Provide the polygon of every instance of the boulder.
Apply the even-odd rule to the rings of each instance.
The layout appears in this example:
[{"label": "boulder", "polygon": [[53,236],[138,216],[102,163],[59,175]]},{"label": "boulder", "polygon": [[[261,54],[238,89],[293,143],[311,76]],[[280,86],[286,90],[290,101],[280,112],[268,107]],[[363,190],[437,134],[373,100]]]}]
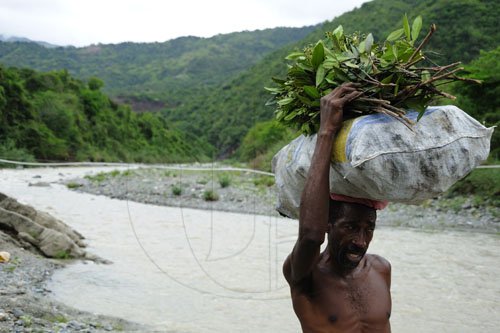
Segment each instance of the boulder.
[{"label": "boulder", "polygon": [[0,193],[0,229],[22,242],[28,243],[35,248],[46,257],[63,259],[70,258],[83,258],[101,262],[105,261],[85,251],[82,235],[61,221],[47,213],[38,211],[32,207],[20,203],[16,200]]}]

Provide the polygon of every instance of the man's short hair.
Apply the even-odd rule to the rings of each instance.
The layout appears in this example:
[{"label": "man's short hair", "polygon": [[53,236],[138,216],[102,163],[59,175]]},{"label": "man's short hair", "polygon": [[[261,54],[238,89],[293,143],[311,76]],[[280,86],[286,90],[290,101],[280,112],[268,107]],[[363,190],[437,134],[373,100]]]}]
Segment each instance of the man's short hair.
[{"label": "man's short hair", "polygon": [[337,219],[345,214],[345,203],[343,202],[330,199],[329,204],[329,223],[330,223],[334,224]]},{"label": "man's short hair", "polygon": [[362,205],[362,204],[339,201],[330,199],[329,204],[329,218],[328,222],[333,224],[337,221],[339,217],[344,216],[348,211],[352,209],[356,206],[361,206],[374,211],[376,215],[376,211],[374,208]]}]

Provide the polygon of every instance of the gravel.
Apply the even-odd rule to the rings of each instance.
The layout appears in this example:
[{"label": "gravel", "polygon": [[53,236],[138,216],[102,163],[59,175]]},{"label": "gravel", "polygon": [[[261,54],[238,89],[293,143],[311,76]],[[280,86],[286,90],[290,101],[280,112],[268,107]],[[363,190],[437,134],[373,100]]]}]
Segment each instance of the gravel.
[{"label": "gravel", "polygon": [[65,261],[48,259],[23,248],[23,245],[7,234],[0,231],[0,250],[11,253],[11,260],[6,263],[0,263],[0,332],[42,332],[46,333],[81,332],[89,333],[114,331],[127,332],[150,332],[146,327],[122,319],[97,315],[80,311],[58,302],[54,301],[49,297],[51,292],[46,288],[45,283],[51,276],[55,269],[65,266]]},{"label": "gravel", "polygon": [[[118,172],[101,173],[64,182],[67,186],[78,191],[151,204],[178,207],[186,207],[268,215],[279,215],[274,208],[277,201],[276,191],[272,176],[254,174],[250,172],[218,172],[213,170],[201,171],[175,171],[162,169],[144,168]],[[473,198],[462,197],[448,198],[443,197],[430,200],[419,206],[391,203],[387,209],[379,212],[378,225],[439,230],[459,230],[500,233],[500,208],[475,203]],[[210,191],[216,194],[218,200],[208,201],[205,194]],[[229,183],[225,187],[221,185],[224,179]]]}]

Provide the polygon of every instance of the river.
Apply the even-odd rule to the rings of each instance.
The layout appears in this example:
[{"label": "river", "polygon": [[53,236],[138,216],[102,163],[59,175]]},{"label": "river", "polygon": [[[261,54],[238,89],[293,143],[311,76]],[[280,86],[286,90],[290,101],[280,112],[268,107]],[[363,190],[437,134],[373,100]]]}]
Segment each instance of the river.
[{"label": "river", "polygon": [[[0,170],[0,187],[2,192],[57,217],[85,235],[89,252],[114,262],[108,265],[77,261],[55,272],[48,285],[55,299],[79,309],[153,325],[160,332],[300,332],[300,326],[293,312],[287,286],[281,273],[281,264],[293,246],[297,229],[297,221],[273,217],[191,209],[179,207],[161,207],[75,192],[52,182],[111,168],[43,168],[45,169]],[[391,323],[394,332],[497,332],[500,322],[500,236],[493,234],[451,231],[425,232],[414,229],[381,227],[376,230],[369,252],[385,256],[392,264],[392,289],[393,308]],[[50,187],[28,186],[37,182],[50,182]]]}]

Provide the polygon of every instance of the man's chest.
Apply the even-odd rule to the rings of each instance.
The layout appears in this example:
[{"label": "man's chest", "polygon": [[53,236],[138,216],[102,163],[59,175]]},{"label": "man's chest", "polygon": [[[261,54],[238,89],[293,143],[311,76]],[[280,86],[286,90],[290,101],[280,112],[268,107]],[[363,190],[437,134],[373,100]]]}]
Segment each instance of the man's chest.
[{"label": "man's chest", "polygon": [[326,331],[367,332],[388,331],[391,308],[391,299],[388,285],[380,275],[374,275],[355,281],[336,281],[332,279],[326,279],[321,276],[314,279],[308,294],[304,294],[294,301],[295,309],[299,310],[297,314],[300,318],[302,313],[304,319],[309,322],[314,321],[317,327],[330,328]]}]

